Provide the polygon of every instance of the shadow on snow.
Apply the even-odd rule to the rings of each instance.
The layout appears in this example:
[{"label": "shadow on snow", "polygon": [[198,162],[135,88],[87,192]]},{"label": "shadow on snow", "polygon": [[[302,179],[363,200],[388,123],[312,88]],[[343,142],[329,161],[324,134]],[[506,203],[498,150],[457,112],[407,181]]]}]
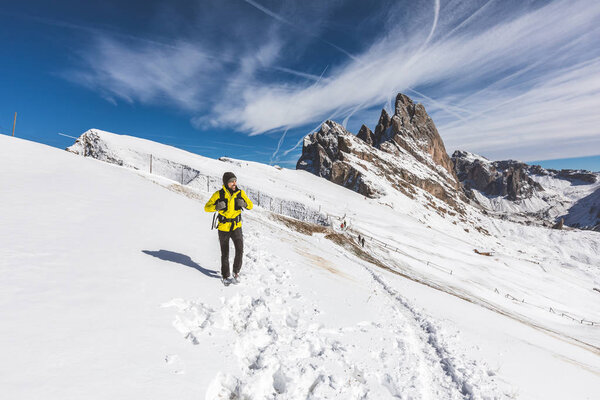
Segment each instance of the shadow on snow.
[{"label": "shadow on snow", "polygon": [[217,271],[206,269],[201,266],[193,261],[189,256],[179,253],[171,251],[165,250],[154,251],[146,250],[142,250],[143,253],[156,257],[162,260],[169,261],[181,264],[188,267],[193,268],[197,270],[207,276],[220,279],[220,275]]}]

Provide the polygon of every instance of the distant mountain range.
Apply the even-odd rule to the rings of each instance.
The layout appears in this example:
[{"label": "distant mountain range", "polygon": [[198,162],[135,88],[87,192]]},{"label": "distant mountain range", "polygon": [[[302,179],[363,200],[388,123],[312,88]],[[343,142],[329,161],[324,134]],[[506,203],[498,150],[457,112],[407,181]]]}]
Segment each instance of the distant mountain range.
[{"label": "distant mountain range", "polygon": [[464,204],[474,205],[485,213],[522,223],[549,226],[565,226],[600,231],[600,174],[582,170],[554,170],[513,160],[491,161],[481,156],[457,149],[450,158],[435,125],[422,104],[415,103],[407,96],[400,93],[396,97],[394,114],[390,117],[384,109],[373,132],[364,124],[356,136],[334,121],[326,121],[319,130],[304,139],[302,154],[295,168],[303,169],[372,198],[384,196],[387,190],[397,190],[413,198],[416,187],[443,201],[447,206],[446,212],[464,213]]}]

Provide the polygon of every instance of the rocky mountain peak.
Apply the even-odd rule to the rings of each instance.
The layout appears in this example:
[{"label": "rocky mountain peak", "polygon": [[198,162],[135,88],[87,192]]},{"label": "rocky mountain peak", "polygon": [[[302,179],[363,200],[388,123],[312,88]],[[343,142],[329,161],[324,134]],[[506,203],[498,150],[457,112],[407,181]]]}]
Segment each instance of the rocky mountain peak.
[{"label": "rocky mountain peak", "polygon": [[427,113],[423,105],[419,103],[415,104],[409,97],[399,92],[396,98],[394,115],[391,119],[391,127],[390,138],[420,161],[425,163],[429,163],[428,157],[424,156],[428,154],[434,164],[440,165],[450,174],[454,181],[456,187],[458,188],[458,179],[455,174],[453,164],[447,153],[443,142],[433,121]]},{"label": "rocky mountain peak", "polygon": [[332,121],[326,121],[321,127],[319,131],[307,136],[304,140],[303,152],[295,168],[303,169],[343,185],[371,197],[377,197],[387,190],[383,187],[372,182],[384,177],[391,186],[410,196],[414,193],[414,187],[419,187],[454,207],[458,198],[466,200],[462,191],[451,160],[446,151],[442,140],[432,120],[428,115],[423,105],[414,102],[407,96],[400,93],[396,98],[395,111],[391,117],[384,108],[373,133],[366,125],[362,125],[356,136],[349,132],[340,125]]},{"label": "rocky mountain peak", "polygon": [[395,111],[394,115],[409,117],[407,118],[411,119],[416,114],[417,110],[417,106],[421,106],[420,107],[424,113],[424,107],[420,103],[416,104],[407,96],[401,93],[399,93],[396,98],[395,103]]}]

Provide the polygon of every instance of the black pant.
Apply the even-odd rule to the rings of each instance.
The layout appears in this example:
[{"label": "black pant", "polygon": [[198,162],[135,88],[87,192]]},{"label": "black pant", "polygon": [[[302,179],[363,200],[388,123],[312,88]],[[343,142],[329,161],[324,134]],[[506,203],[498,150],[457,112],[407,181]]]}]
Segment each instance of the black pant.
[{"label": "black pant", "polygon": [[233,241],[235,249],[235,256],[233,266],[233,274],[239,273],[242,265],[243,247],[243,241],[242,228],[240,227],[231,232],[227,232],[219,230],[218,233],[221,251],[221,273],[223,278],[228,278],[230,274],[229,267],[229,239],[231,238]]}]

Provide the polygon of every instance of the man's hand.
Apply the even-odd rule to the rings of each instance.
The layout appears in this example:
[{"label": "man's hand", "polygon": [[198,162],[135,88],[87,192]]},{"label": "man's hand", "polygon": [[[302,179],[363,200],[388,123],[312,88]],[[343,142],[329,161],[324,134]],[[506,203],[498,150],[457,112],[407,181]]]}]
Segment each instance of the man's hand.
[{"label": "man's hand", "polygon": [[226,209],[227,206],[225,201],[224,200],[220,200],[215,203],[215,207],[216,211],[220,211],[221,210]]},{"label": "man's hand", "polygon": [[247,207],[247,205],[246,201],[242,198],[237,198],[236,197],[235,202],[236,207],[242,208],[243,207]]}]

